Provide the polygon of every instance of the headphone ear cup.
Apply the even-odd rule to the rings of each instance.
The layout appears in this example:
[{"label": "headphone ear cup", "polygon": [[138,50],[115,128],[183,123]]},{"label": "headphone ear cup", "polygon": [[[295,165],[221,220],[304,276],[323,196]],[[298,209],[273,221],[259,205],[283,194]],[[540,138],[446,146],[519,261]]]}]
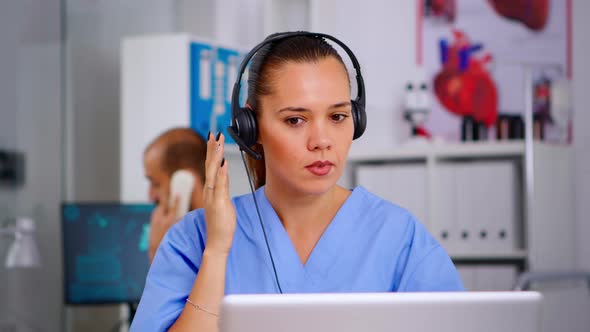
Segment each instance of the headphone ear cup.
[{"label": "headphone ear cup", "polygon": [[352,107],[351,108],[352,118],[353,116],[354,129],[353,140],[355,140],[363,135],[366,128],[366,114],[364,105],[362,105],[355,100],[352,100],[351,103]]},{"label": "headphone ear cup", "polygon": [[235,119],[237,130],[238,135],[243,141],[247,146],[248,148],[256,144],[257,136],[257,124],[256,117],[254,113],[251,109],[247,108],[240,108]]}]

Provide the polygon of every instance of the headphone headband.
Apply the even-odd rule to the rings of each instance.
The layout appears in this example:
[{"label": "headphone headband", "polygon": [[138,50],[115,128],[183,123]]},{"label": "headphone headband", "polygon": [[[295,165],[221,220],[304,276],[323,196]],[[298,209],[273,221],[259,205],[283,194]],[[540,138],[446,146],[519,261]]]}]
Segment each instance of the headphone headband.
[{"label": "headphone headband", "polygon": [[351,60],[356,71],[357,91],[357,96],[354,100],[364,107],[365,103],[364,82],[361,74],[360,65],[356,57],[349,47],[335,37],[327,34],[302,31],[294,31],[281,33],[266,39],[251,49],[244,57],[239,68],[238,75],[232,91],[232,123],[233,125],[239,109],[239,98],[240,94],[242,77],[249,62],[260,49],[266,45],[274,43],[278,41],[298,36],[305,36],[330,40],[339,45],[347,54]]}]

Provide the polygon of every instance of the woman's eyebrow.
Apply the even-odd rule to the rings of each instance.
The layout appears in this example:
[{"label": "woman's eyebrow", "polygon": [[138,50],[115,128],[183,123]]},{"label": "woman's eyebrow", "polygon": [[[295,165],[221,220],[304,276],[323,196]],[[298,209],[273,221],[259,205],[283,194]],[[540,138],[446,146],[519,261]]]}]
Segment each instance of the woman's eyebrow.
[{"label": "woman's eyebrow", "polygon": [[[298,112],[309,112],[310,110],[308,109],[303,107],[289,106],[290,107],[286,107],[279,110],[278,113],[287,112],[285,111]],[[351,106],[351,102],[349,101],[345,101],[343,102],[337,103],[329,107],[329,109],[335,109],[343,107]]]},{"label": "woman's eyebrow", "polygon": [[302,107],[295,107],[289,106],[291,107],[286,107],[279,110],[278,113],[280,113],[288,111],[299,112],[303,112],[310,111],[309,109]]},{"label": "woman's eyebrow", "polygon": [[331,106],[330,109],[332,109],[344,107],[351,106],[351,102],[350,101],[346,101],[344,102],[338,103]]}]

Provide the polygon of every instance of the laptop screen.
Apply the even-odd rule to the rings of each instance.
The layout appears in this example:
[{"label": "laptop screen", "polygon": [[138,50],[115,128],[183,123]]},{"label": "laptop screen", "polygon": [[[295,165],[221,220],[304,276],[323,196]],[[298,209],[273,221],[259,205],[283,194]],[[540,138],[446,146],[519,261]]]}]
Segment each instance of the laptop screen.
[{"label": "laptop screen", "polygon": [[89,203],[67,203],[62,205],[62,216],[65,292],[65,304],[99,304],[136,302],[140,299],[149,267],[148,254],[148,240],[150,216],[154,206],[149,204]]}]

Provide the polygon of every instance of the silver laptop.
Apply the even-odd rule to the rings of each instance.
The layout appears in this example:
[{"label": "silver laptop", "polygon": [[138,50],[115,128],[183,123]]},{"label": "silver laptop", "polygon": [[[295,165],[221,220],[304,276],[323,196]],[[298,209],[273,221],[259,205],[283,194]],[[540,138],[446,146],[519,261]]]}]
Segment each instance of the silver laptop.
[{"label": "silver laptop", "polygon": [[431,292],[426,293],[373,293],[258,295],[230,295],[225,297],[222,304],[220,327],[222,332],[302,332],[330,331],[349,332],[365,331],[380,332],[402,331],[425,332],[495,332],[506,331],[535,332],[540,330],[540,322],[542,295],[537,292],[455,292],[451,293]]}]

